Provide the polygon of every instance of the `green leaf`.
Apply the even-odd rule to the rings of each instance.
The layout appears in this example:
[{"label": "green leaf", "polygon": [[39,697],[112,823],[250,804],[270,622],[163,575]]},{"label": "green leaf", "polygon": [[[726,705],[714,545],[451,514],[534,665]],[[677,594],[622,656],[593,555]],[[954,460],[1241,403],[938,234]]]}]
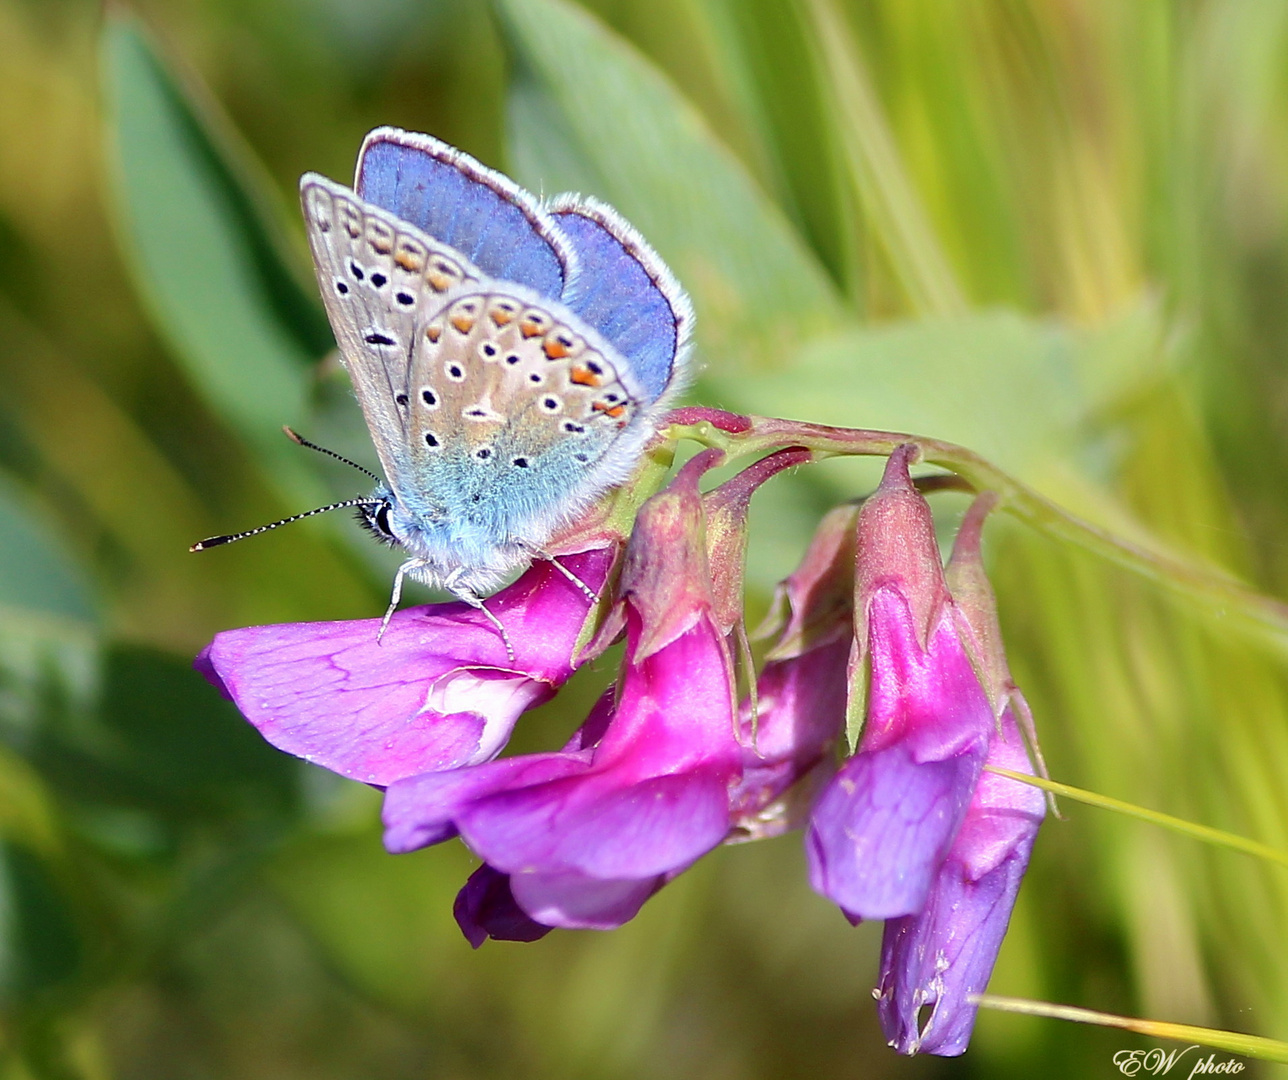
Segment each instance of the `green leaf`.
[{"label": "green leaf", "polygon": [[14,616],[19,612],[41,613],[91,624],[95,619],[95,606],[82,570],[65,551],[58,536],[31,509],[16,483],[0,474],[0,612]]},{"label": "green leaf", "polygon": [[776,197],[836,279],[852,297],[859,295],[859,242],[862,237],[851,195],[844,184],[837,129],[824,100],[816,54],[800,6],[775,0],[706,0],[701,7],[711,22],[713,42],[719,50],[725,82],[761,147],[756,163]]},{"label": "green leaf", "polygon": [[155,324],[210,405],[261,455],[298,483],[305,473],[280,430],[283,423],[298,423],[304,414],[311,363],[334,346],[319,306],[288,257],[266,185],[257,185],[247,155],[235,153],[232,135],[222,137],[209,113],[172,73],[137,20],[117,12],[105,19],[100,56],[105,107],[104,137],[119,235]]},{"label": "green leaf", "polygon": [[187,661],[149,648],[117,644],[106,655],[102,710],[103,722],[114,743],[120,768],[134,775],[142,787],[154,792],[165,802],[204,809],[278,812],[290,808],[296,797],[297,762],[269,746],[226,699],[222,698]]},{"label": "green leaf", "polygon": [[82,571],[64,550],[55,532],[39,517],[13,481],[0,476],[0,730],[9,741],[28,746],[45,718],[54,712],[76,712],[93,702],[97,686],[97,639],[94,604]]},{"label": "green leaf", "polygon": [[291,819],[298,807],[299,763],[268,746],[240,716],[185,660],[145,647],[117,644],[104,651],[98,707],[42,715],[37,729],[18,745],[44,778],[78,816],[78,831],[101,847],[119,854],[149,857],[168,848],[181,829],[194,824],[227,826],[257,834]]},{"label": "green leaf", "polygon": [[1053,320],[1037,320],[1009,311],[982,312],[955,318],[935,318],[845,331],[803,347],[786,370],[746,379],[720,373],[709,378],[718,400],[738,410],[835,425],[906,432],[954,442],[971,448],[999,467],[1036,486],[1063,485],[1070,473],[1094,482],[1104,475],[1106,462],[1092,421],[1158,370],[1161,331],[1154,309],[1146,307],[1102,331],[1080,334]]},{"label": "green leaf", "polygon": [[649,61],[581,9],[561,0],[497,0],[517,66],[509,106],[510,144],[515,173],[531,189],[549,194],[568,188],[603,198],[624,214],[658,250],[694,297],[701,357],[720,372],[775,369],[802,340],[839,326],[845,310],[824,269],[776,206],[712,132],[700,114]]},{"label": "green leaf", "polygon": [[46,860],[24,844],[0,838],[0,1000],[7,1005],[24,1004],[68,980],[78,972],[84,958],[85,949],[69,906]]}]

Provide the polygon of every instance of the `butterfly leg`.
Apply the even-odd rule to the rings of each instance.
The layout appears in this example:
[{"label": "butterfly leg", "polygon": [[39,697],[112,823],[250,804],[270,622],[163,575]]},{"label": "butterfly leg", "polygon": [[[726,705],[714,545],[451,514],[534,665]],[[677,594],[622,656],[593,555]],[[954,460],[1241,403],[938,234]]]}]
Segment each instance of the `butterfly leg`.
[{"label": "butterfly leg", "polygon": [[579,588],[593,605],[598,603],[600,598],[598,594],[569,569],[557,560],[555,556],[537,546],[531,545],[520,541],[520,545],[530,556],[544,560],[550,563],[574,585]]},{"label": "butterfly leg", "polygon": [[419,559],[411,559],[406,561],[399,567],[394,580],[390,602],[382,621],[377,636],[377,643],[379,644],[400,602],[404,577],[412,570],[417,569],[425,565],[424,561]]},{"label": "butterfly leg", "polygon": [[506,650],[508,662],[514,664],[515,654],[510,640],[504,626],[498,617],[486,607],[484,600],[459,583],[459,578],[464,568],[451,572],[442,587],[449,591],[458,599],[481,611],[496,629],[502,640]]}]

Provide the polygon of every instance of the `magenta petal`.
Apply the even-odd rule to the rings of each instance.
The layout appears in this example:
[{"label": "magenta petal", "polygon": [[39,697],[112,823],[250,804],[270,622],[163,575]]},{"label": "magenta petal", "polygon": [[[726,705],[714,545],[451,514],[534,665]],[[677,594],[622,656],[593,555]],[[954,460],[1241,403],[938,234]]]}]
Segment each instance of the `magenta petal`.
[{"label": "magenta petal", "polygon": [[801,655],[767,663],[758,681],[758,718],[753,736],[750,702],[744,702],[740,715],[743,772],[729,796],[730,815],[735,822],[755,816],[821,762],[843,729],[847,688],[846,662],[851,648],[848,637],[822,645]]},{"label": "magenta petal", "polygon": [[944,759],[986,743],[995,727],[993,712],[961,640],[951,608],[943,606],[928,632],[924,648],[919,641],[911,609],[906,599],[891,586],[876,588],[870,603],[868,649],[872,658],[868,710],[859,751],[878,751],[898,741],[907,741],[917,760]]},{"label": "magenta petal", "polygon": [[829,784],[812,812],[806,847],[811,886],[853,916],[868,920],[885,919],[917,912],[922,908],[938,870],[960,827],[984,761],[983,745],[977,753],[931,762],[916,763],[905,746],[897,745],[875,753],[855,755]]},{"label": "magenta petal", "polygon": [[574,870],[593,878],[609,880],[649,878],[695,860],[722,840],[728,829],[727,782],[720,773],[704,770],[652,777],[624,786],[612,770],[519,790],[510,790],[472,803],[457,816],[457,824],[468,845],[489,863],[513,874],[529,867],[559,871]]},{"label": "magenta petal", "polygon": [[432,769],[450,768],[490,758],[506,742],[515,720],[525,709],[552,696],[552,686],[519,673],[491,667],[466,667],[454,656],[440,652],[443,643],[410,631],[415,610],[401,614],[382,644],[376,644],[377,620],[254,627],[220,633],[203,654],[246,717],[272,745],[350,778],[379,785]]},{"label": "magenta petal", "polygon": [[546,924],[568,929],[615,929],[632,919],[644,904],[669,878],[664,875],[634,880],[607,880],[567,871],[558,873],[526,873],[512,875],[509,880],[515,902],[539,925]]},{"label": "magenta petal", "polygon": [[553,927],[535,921],[518,906],[511,891],[509,877],[484,864],[473,873],[459,892],[453,908],[454,917],[467,940],[477,950],[487,939],[527,942],[536,941],[548,934]]},{"label": "magenta petal", "polygon": [[386,849],[392,853],[404,853],[447,840],[457,834],[457,814],[470,802],[513,787],[522,788],[586,772],[590,752],[531,755],[490,762],[478,766],[423,774],[394,782],[386,792],[382,814],[385,829],[384,838]]},{"label": "magenta petal", "polygon": [[[197,667],[225,694],[272,745],[350,778],[382,786],[408,776],[488,761],[504,746],[521,712],[548,699],[573,670],[572,653],[588,609],[585,595],[548,562],[540,562],[487,604],[505,626],[516,653],[512,662],[486,614],[460,603],[424,606],[396,612],[383,639],[377,643],[378,620],[262,626],[221,632],[198,658]],[[601,587],[613,558],[612,549],[600,549],[561,559],[591,588]]]}]

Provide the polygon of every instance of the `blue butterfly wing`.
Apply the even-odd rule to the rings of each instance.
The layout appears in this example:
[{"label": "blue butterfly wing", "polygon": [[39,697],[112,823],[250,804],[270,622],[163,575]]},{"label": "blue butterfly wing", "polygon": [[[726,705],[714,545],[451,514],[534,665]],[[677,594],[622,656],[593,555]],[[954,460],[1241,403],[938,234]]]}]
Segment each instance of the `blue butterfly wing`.
[{"label": "blue butterfly wing", "polygon": [[429,136],[383,126],[372,131],[365,139],[356,169],[355,192],[363,199],[418,227],[430,236],[460,252],[484,273],[499,280],[519,283],[550,299],[560,298],[576,273],[571,247],[532,194],[462,152]]},{"label": "blue butterfly wing", "polygon": [[613,344],[628,361],[653,403],[679,389],[685,379],[693,314],[688,298],[660,258],[631,225],[604,203],[562,195],[552,203],[551,215],[576,252],[579,271],[576,281],[564,291],[564,303]]}]

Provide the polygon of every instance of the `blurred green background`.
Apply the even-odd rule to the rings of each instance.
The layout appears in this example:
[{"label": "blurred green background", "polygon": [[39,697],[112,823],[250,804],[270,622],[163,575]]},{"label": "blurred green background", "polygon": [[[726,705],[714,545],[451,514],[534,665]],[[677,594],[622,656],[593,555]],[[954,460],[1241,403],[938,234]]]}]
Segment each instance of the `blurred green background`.
[{"label": "blurred green background", "polygon": [[[386,601],[390,563],[340,514],[198,557],[189,543],[359,492],[352,475],[287,443],[281,423],[372,463],[312,286],[294,192],[303,170],[348,180],[363,133],[385,123],[438,134],[546,195],[572,188],[610,200],[654,243],[695,297],[701,377],[688,400],[794,418],[913,431],[965,443],[1079,513],[1127,535],[1149,535],[1282,597],[1288,587],[1288,5],[1272,0],[256,0],[141,0],[132,10],[80,0],[0,0],[0,1075],[4,1078],[762,1078],[1112,1076],[1112,1052],[1153,1042],[1057,1022],[984,1014],[963,1060],[903,1059],[883,1047],[872,1000],[880,927],[853,928],[806,887],[798,837],[718,851],[656,897],[626,929],[470,950],[451,921],[451,899],[473,862],[458,844],[394,859],[380,849],[376,794],[285,758],[266,746],[188,667],[216,630],[257,622],[374,616]],[[997,520],[988,538],[1015,675],[1030,697],[1054,777],[1288,848],[1288,685],[1283,654],[1089,556]],[[995,992],[1288,1038],[1288,874],[1083,807],[1046,824],[991,989]],[[871,483],[871,468],[832,463],[776,480],[758,497],[748,589],[753,616],[800,553],[822,509]],[[520,727],[524,749],[558,744],[607,672],[595,670]],[[962,503],[936,503],[949,532]]]}]

